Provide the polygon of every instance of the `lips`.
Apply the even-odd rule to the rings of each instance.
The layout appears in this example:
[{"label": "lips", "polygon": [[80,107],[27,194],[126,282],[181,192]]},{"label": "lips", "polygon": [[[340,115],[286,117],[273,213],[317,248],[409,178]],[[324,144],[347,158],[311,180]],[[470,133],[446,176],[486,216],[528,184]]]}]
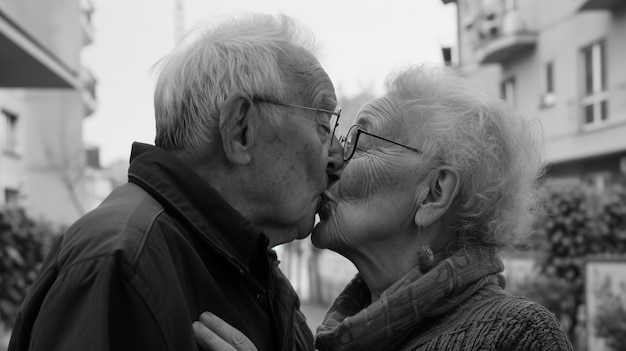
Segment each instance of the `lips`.
[{"label": "lips", "polygon": [[318,213],[321,220],[325,220],[329,218],[332,203],[334,203],[332,199],[325,193],[320,194],[320,202],[318,208]]}]

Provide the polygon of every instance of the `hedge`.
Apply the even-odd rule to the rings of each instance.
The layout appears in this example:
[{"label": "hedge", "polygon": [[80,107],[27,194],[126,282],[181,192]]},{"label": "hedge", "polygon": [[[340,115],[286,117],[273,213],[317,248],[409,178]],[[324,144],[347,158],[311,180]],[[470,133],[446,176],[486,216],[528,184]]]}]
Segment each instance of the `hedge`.
[{"label": "hedge", "polygon": [[11,328],[21,304],[26,295],[27,290],[33,282],[52,241],[56,235],[48,225],[29,218],[23,209],[16,209],[2,208],[0,212],[0,323],[7,329]]},{"label": "hedge", "polygon": [[[626,251],[626,189],[623,185],[615,184],[600,192],[580,181],[562,180],[547,180],[543,186],[543,202],[546,215],[537,219],[536,226],[537,244],[536,249],[541,254],[538,263],[541,274],[528,282],[519,293],[539,302],[551,309],[560,320],[565,322],[564,326],[571,340],[576,340],[576,329],[582,321],[579,312],[585,301],[585,261],[587,256],[609,255],[624,255]],[[597,329],[607,340],[612,338],[615,333],[626,335],[626,324],[616,319],[612,328]],[[605,319],[600,321],[593,321],[597,328],[609,325]],[[615,313],[616,318],[624,318]]]}]

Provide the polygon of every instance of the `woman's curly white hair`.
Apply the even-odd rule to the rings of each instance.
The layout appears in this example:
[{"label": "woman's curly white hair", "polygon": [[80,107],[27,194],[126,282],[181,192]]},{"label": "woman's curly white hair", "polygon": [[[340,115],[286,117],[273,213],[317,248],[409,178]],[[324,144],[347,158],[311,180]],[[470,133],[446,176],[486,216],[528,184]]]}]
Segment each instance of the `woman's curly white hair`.
[{"label": "woman's curly white hair", "polygon": [[542,151],[537,125],[519,115],[513,108],[500,99],[482,92],[469,81],[450,69],[426,68],[422,66],[409,68],[388,77],[386,98],[392,100],[404,129],[405,143],[422,148],[424,161],[415,169],[419,172],[428,172],[442,163],[456,170],[460,179],[460,190],[452,209],[453,217],[447,225],[453,230],[464,245],[475,245],[497,248],[505,248],[520,242],[530,233],[535,214],[539,209],[537,182],[543,174]]}]

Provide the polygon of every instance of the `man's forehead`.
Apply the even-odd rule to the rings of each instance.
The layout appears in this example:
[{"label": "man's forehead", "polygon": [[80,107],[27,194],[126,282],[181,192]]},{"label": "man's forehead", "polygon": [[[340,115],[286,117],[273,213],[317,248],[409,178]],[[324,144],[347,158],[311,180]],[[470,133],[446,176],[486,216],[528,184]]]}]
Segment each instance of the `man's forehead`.
[{"label": "man's forehead", "polygon": [[337,104],[337,100],[332,82],[330,80],[323,69],[319,68],[319,70],[310,74],[307,82],[303,82],[302,95],[307,103],[314,107],[331,110],[335,108]]},{"label": "man's forehead", "polygon": [[318,108],[329,109],[334,109],[337,103],[334,87],[327,73],[314,55],[300,47],[294,47],[291,51],[291,55],[285,56],[280,59],[288,67],[292,67],[294,76],[298,78],[295,83],[298,91],[292,91],[292,93]]}]

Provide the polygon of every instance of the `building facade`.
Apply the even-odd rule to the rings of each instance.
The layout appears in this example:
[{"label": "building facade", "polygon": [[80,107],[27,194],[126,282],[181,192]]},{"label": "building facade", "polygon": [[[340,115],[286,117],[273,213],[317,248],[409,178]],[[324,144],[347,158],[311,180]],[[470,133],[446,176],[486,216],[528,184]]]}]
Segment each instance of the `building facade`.
[{"label": "building facade", "polygon": [[478,81],[488,90],[503,97],[525,116],[539,122],[545,142],[549,177],[580,178],[601,189],[609,183],[624,181],[626,172],[626,64],[626,0],[444,0],[443,3],[455,3],[457,7],[458,29],[457,65],[469,76]]},{"label": "building facade", "polygon": [[68,225],[85,211],[85,167],[86,159],[82,136],[82,122],[96,109],[95,88],[96,80],[90,72],[81,65],[80,56],[82,48],[92,42],[94,31],[91,22],[93,7],[90,0],[0,0],[0,119],[0,141],[3,149],[0,155],[0,205],[24,207],[32,217],[44,219],[56,225]]}]

